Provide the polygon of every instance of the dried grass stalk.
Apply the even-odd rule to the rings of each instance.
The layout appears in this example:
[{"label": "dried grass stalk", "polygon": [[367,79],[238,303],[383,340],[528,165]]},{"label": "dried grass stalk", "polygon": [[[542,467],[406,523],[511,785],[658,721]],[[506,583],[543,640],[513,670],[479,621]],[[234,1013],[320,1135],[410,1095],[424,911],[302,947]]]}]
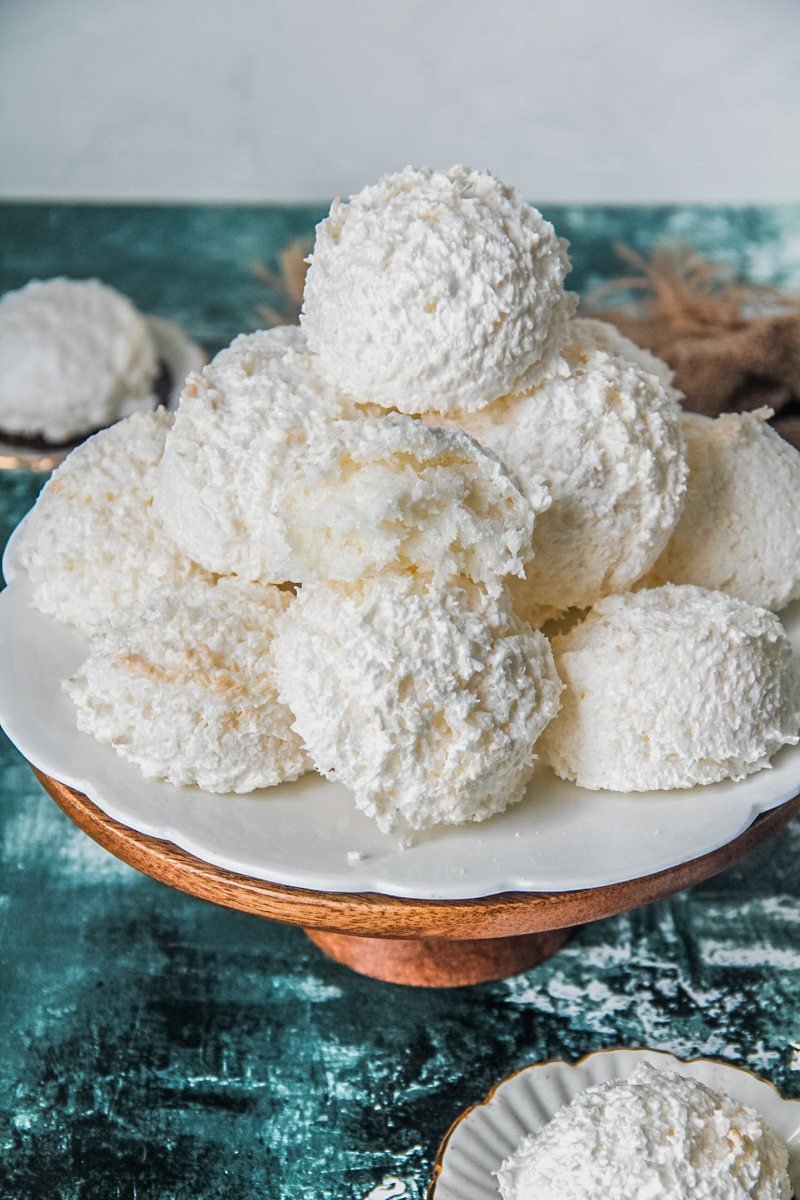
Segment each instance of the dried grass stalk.
[{"label": "dried grass stalk", "polygon": [[305,278],[308,267],[306,259],[313,243],[311,239],[301,238],[293,241],[279,253],[278,260],[279,269],[276,273],[262,264],[253,264],[251,271],[255,278],[263,282],[276,297],[276,303],[271,305],[264,304],[257,307],[258,314],[268,327],[297,323],[302,305]]},{"label": "dried grass stalk", "polygon": [[729,265],[705,260],[689,245],[657,247],[649,261],[627,246],[617,246],[617,254],[635,270],[588,294],[585,303],[595,314],[615,323],[625,335],[664,359],[675,370],[676,384],[685,395],[685,408],[712,416],[724,411],[748,411],[767,404],[779,414],[774,424],[794,442],[800,435],[800,300],[769,287],[736,280]]}]

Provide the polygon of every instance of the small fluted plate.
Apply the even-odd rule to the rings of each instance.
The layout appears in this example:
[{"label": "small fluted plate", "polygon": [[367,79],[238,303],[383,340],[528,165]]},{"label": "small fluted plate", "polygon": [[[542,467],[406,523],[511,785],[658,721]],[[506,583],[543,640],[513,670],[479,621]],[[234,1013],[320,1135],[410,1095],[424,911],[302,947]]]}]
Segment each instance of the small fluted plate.
[{"label": "small fluted plate", "polygon": [[685,1062],[668,1053],[642,1048],[618,1048],[592,1053],[575,1063],[556,1060],[527,1066],[496,1085],[484,1100],[468,1109],[454,1122],[439,1148],[427,1200],[498,1200],[499,1193],[495,1173],[516,1148],[524,1135],[539,1130],[578,1093],[591,1086],[630,1076],[641,1062],[690,1077],[754,1109],[789,1148],[789,1174],[796,1195],[800,1195],[800,1100],[785,1099],[772,1084],[746,1069],[703,1057]]},{"label": "small fluted plate", "polygon": [[[183,383],[189,373],[200,368],[207,360],[207,356],[201,347],[193,341],[177,323],[160,317],[146,316],[146,321],[155,344],[157,358],[166,369],[169,379],[169,391],[163,404],[173,412],[177,407]],[[78,438],[67,445],[35,448],[27,447],[14,440],[4,441],[0,433],[0,470],[13,470],[40,473],[50,472],[64,460],[70,452],[83,438]]]}]

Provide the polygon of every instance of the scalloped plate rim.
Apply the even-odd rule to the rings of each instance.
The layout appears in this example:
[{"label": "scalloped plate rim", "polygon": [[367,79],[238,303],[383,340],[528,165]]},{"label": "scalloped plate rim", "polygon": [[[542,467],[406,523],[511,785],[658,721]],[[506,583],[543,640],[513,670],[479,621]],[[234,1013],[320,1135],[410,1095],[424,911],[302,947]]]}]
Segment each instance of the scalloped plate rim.
[{"label": "scalloped plate rim", "polygon": [[[245,877],[322,892],[352,893],[369,892],[400,898],[426,900],[477,899],[506,892],[540,893],[580,891],[646,877],[710,853],[740,836],[760,813],[790,801],[800,789],[800,747],[785,748],[778,757],[780,770],[761,771],[739,783],[621,799],[613,793],[588,792],[557,780],[548,772],[540,773],[538,794],[481,825],[436,830],[405,851],[356,810],[345,789],[311,774],[296,782],[246,796],[211,797],[197,789],[175,788],[145,779],[111,749],[78,732],[72,711],[53,697],[66,670],[53,666],[34,718],[22,719],[10,695],[12,670],[4,669],[15,656],[28,655],[16,675],[27,681],[43,663],[38,640],[51,641],[55,658],[75,632],[40,615],[25,599],[29,585],[16,551],[24,517],[7,544],[2,566],[10,583],[0,596],[0,724],[27,759],[49,775],[87,795],[101,810],[130,828],[174,844],[202,860]],[[630,838],[631,812],[645,824],[665,812],[672,819],[675,804],[682,805],[681,849],[667,854],[659,838],[649,847],[640,833],[634,840],[640,861],[624,859],[617,847],[620,838]],[[573,845],[562,832],[564,796],[582,820],[596,823],[590,837],[578,820],[585,850],[602,844],[594,840],[603,832],[619,856],[613,872],[606,862],[587,861],[577,870]],[[702,790],[725,826],[696,827],[694,812],[688,825],[684,813]],[[548,803],[558,812],[548,836],[563,843],[560,868],[531,822],[540,821]],[[310,806],[305,826],[295,830],[280,806],[287,796]],[[610,832],[601,817],[621,807],[626,819]],[[270,816],[283,819],[278,851]],[[8,628],[14,612],[24,630],[22,639]],[[217,807],[228,807],[229,821],[216,823]],[[47,725],[47,705],[55,706],[59,717]],[[729,794],[742,798],[741,807],[733,813]],[[79,769],[75,763],[77,745],[82,749]],[[323,838],[325,820],[332,842]],[[53,752],[61,734],[61,752]],[[211,804],[213,817],[203,811]]]}]

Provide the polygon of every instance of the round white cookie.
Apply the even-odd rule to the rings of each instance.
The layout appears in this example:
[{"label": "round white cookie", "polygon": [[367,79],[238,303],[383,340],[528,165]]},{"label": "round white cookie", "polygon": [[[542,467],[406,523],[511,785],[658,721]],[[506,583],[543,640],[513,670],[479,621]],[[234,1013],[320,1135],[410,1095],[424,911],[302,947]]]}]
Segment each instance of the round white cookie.
[{"label": "round white cookie", "polygon": [[534,480],[525,496],[500,461],[460,431],[433,428],[402,414],[392,413],[379,417],[332,422],[325,435],[307,447],[307,455],[293,485],[287,482],[280,506],[286,541],[292,550],[283,568],[288,577],[303,582],[357,579],[391,567],[423,571],[440,580],[462,575],[497,592],[503,576],[522,573],[524,561],[530,555],[535,521],[550,504],[549,492]]},{"label": "round white cookie", "polygon": [[674,1200],[789,1200],[793,1192],[787,1171],[788,1150],[755,1111],[696,1080],[641,1063],[629,1078],[593,1086],[580,1093],[537,1133],[526,1135],[497,1174],[501,1200],[631,1200],[632,1196]]},{"label": "round white cookie", "polygon": [[59,278],[46,281],[33,281],[18,291],[6,293],[0,300],[0,429],[7,433],[59,443],[103,427],[139,409],[153,409],[155,400],[152,389],[158,369],[155,347],[146,321],[127,298],[96,280],[78,281]]},{"label": "round white cookie", "polygon": [[78,673],[63,685],[77,706],[79,729],[112,746],[120,756],[136,764],[147,778],[162,779],[179,786],[196,785],[212,793],[247,792],[297,778],[312,766],[292,726],[292,714],[278,699],[272,664],[272,639],[277,620],[292,602],[292,594],[275,588],[235,579],[221,579],[215,583],[199,579],[153,597],[132,619],[109,625],[94,638],[90,655]]},{"label": "round white cookie", "polygon": [[494,597],[466,580],[438,586],[418,575],[389,573],[354,584],[315,584],[304,587],[279,624],[274,649],[280,696],[295,714],[295,726],[319,771],[353,790],[358,807],[374,818],[383,831],[402,832],[484,819],[520,800],[533,772],[535,741],[558,709],[561,688],[547,640],[513,615],[506,595]]},{"label": "round white cookie", "polygon": [[252,580],[281,582],[292,578],[290,567],[291,551],[280,510],[282,493],[293,485],[310,445],[326,434],[330,423],[344,413],[338,395],[318,379],[308,354],[285,342],[275,330],[261,337],[258,352],[235,353],[233,348],[187,379],[159,473],[155,506],[173,540],[210,571],[237,574]]},{"label": "round white cookie", "polygon": [[43,613],[86,630],[112,617],[122,607],[142,604],[154,590],[180,587],[187,579],[207,574],[169,539],[152,507],[156,473],[173,417],[162,409],[134,415],[89,439],[70,453],[46,484],[25,524],[20,543],[20,556],[32,582],[34,603]]},{"label": "round white cookie", "polygon": [[573,780],[581,787],[627,792],[679,788],[742,777],[765,767],[781,746],[798,743],[800,730],[800,667],[779,619],[772,613],[721,593],[687,585],[664,587],[602,599],[582,622],[552,642],[557,668],[565,686],[561,711],[540,742],[541,755],[561,777]]},{"label": "round white cookie", "polygon": [[772,410],[762,409],[751,413],[725,414],[714,419],[686,413],[682,421],[689,473],[686,503],[676,529],[649,576],[648,583],[692,583],[721,590],[755,604],[778,610],[800,597],[800,453],[766,423]]},{"label": "round white cookie", "polygon": [[557,238],[551,225],[514,190],[488,174],[457,165],[447,171],[408,167],[353,196],[348,203],[334,202],[329,216],[319,225],[306,283],[301,323],[322,371],[356,400],[413,413],[479,409],[504,394],[532,386],[554,369],[566,325],[575,310],[575,299],[562,284],[569,268],[565,242]]},{"label": "round white cookie", "polygon": [[657,371],[658,362],[602,322],[580,319],[572,322],[570,342],[563,352],[559,373],[531,392],[508,397],[481,411],[452,418],[481,444],[493,450],[525,489],[531,479],[538,488],[544,479],[552,496],[552,505],[536,524],[533,559],[526,565],[525,578],[512,586],[516,611],[536,626],[571,607],[587,608],[603,595],[625,591],[651,568],[674,529],[681,510],[686,476],[676,395]]},{"label": "round white cookie", "polygon": [[310,356],[278,341],[276,330],[234,352],[236,345],[187,382],[161,468],[155,504],[168,532],[185,551],[210,570],[270,582],[357,578],[392,566],[411,567],[443,576],[462,574],[498,589],[500,576],[520,571],[531,550],[535,518],[550,502],[546,489],[532,480],[525,496],[500,462],[461,431],[434,428],[400,413],[364,416],[350,408],[316,378]]}]

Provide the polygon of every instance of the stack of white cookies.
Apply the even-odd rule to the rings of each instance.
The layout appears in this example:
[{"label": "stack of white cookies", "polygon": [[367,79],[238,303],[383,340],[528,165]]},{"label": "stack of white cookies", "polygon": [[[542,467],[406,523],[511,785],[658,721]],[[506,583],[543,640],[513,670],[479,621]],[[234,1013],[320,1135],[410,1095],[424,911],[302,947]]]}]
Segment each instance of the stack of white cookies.
[{"label": "stack of white cookies", "polygon": [[138,764],[147,776],[218,792],[246,791],[290,780],[312,767],[352,789],[357,805],[391,832],[483,819],[522,798],[539,755],[580,786],[626,790],[684,787],[758,771],[782,745],[799,740],[800,674],[776,610],[800,595],[800,456],[755,415],[683,419],[667,367],[602,323],[576,318],[565,245],[539,213],[491,175],[456,166],[448,172],[408,168],[334,207],[317,230],[300,327],[243,335],[186,383],[177,415],[138,413],[75,450],[48,483],[26,527],[22,551],[40,610],[87,632],[88,660],[66,687],[77,705],[78,725]]}]

